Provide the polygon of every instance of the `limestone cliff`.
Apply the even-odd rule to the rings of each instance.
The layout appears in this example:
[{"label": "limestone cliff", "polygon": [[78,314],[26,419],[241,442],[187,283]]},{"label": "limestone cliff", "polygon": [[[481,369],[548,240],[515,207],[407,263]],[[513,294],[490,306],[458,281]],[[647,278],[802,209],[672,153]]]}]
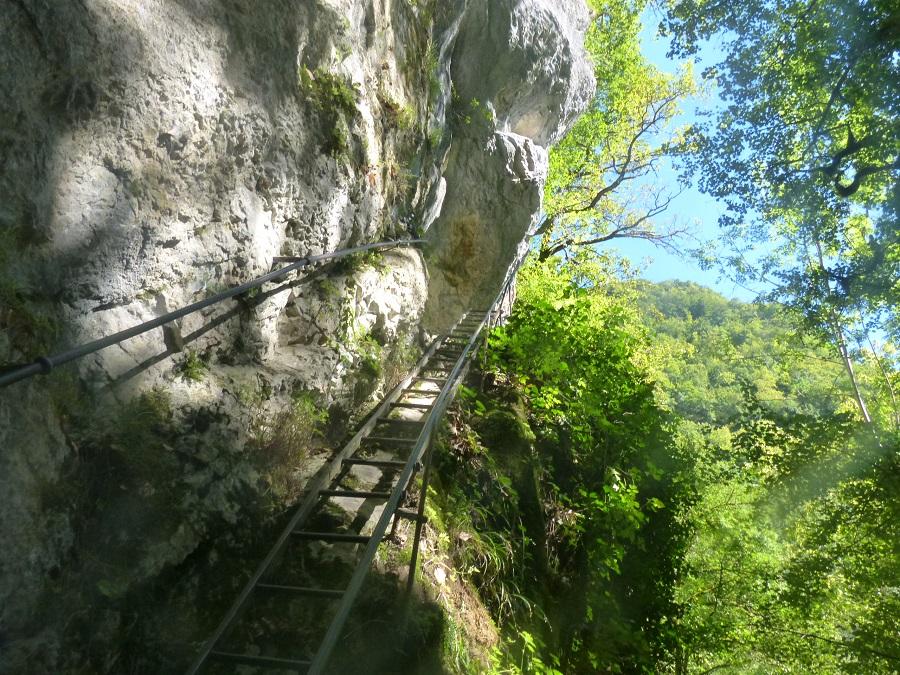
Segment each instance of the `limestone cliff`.
[{"label": "limestone cliff", "polygon": [[[199,581],[191,577],[256,528],[245,524],[298,493],[315,462],[273,451],[289,413],[330,409],[334,436],[413,359],[427,335],[492,294],[539,210],[548,146],[568,128],[593,94],[592,72],[581,47],[588,17],[581,1],[559,0],[0,0],[0,364],[14,364],[139,323],[270,270],[274,256],[322,253],[362,243],[425,234],[429,246],[327,266],[291,282],[290,288],[187,317],[180,325],[131,340],[52,375],[0,390],[0,476],[5,501],[0,516],[0,672],[123,671],[129,639],[147,647],[146,635],[202,628],[165,612],[192,612]],[[171,586],[184,598],[173,610]],[[140,591],[144,609],[129,607]]]}]

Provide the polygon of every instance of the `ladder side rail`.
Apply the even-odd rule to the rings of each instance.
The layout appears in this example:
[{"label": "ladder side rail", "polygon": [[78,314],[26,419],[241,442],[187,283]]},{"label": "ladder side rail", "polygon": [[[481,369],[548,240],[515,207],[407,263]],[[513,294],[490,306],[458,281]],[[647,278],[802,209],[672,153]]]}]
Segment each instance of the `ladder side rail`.
[{"label": "ladder side rail", "polygon": [[438,339],[433,341],[416,365],[369,416],[366,421],[339,453],[310,480],[305,498],[281,533],[275,544],[256,570],[211,636],[206,642],[186,675],[195,675],[200,672],[219,641],[238,618],[257,584],[280,553],[297,525],[310,515],[318,502],[319,494],[334,478],[340,471],[344,459],[349,458],[359,447],[362,441],[375,426],[379,418],[388,412],[392,403],[398,399],[439,347],[442,341]]},{"label": "ladder side rail", "polygon": [[501,300],[508,287],[513,283],[516,273],[527,257],[527,251],[510,266],[500,292],[471,335],[462,354],[448,376],[430,412],[408,461],[374,529],[372,537],[359,562],[332,621],[309,670],[309,675],[321,675],[339,639],[350,612],[366,578],[376,554],[381,539],[386,532],[390,521],[399,505],[400,500],[416,466],[431,441],[439,422],[452,399],[465,368],[495,307]]}]

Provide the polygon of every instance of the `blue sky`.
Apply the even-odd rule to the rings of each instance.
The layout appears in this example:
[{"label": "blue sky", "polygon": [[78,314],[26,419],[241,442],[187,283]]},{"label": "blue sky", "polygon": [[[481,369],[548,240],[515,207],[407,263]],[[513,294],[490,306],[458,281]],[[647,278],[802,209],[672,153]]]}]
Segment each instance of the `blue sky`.
[{"label": "blue sky", "polygon": [[[725,279],[721,279],[718,270],[701,270],[697,262],[688,256],[680,256],[670,253],[643,240],[618,240],[609,246],[642,266],[641,276],[653,281],[676,279],[688,280],[711,287],[726,297],[752,301],[754,294]],[[701,193],[692,187],[688,187],[669,207],[669,212],[662,217],[674,218],[679,223],[689,225],[695,238],[701,242],[715,239],[718,234],[717,220],[722,210],[715,200]],[[646,58],[663,71],[674,73],[680,64],[667,58],[668,40],[656,36],[659,19],[649,10],[643,16],[644,27],[641,36],[642,50]],[[714,91],[703,97],[687,102],[684,106],[684,114],[675,122],[680,125],[695,121],[697,109],[716,107],[721,104]],[[660,180],[670,183],[673,191],[678,189],[677,175],[671,166],[664,166],[660,172]],[[701,50],[701,58],[708,62],[717,60],[718,52],[714,47]],[[684,241],[686,248],[697,247],[698,241]]]}]

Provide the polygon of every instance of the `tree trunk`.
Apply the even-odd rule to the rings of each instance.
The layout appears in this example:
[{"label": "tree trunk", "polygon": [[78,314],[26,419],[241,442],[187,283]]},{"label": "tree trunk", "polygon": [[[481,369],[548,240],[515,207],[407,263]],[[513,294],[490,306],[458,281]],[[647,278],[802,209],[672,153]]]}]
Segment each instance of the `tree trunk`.
[{"label": "tree trunk", "polygon": [[[841,324],[835,311],[829,302],[828,307],[829,321],[839,354],[852,386],[857,405],[866,424],[871,425],[872,421],[859,385]],[[816,239],[815,244],[819,263],[825,278],[825,302],[827,303],[832,293],[829,273],[824,260],[824,256],[820,242]]]}]

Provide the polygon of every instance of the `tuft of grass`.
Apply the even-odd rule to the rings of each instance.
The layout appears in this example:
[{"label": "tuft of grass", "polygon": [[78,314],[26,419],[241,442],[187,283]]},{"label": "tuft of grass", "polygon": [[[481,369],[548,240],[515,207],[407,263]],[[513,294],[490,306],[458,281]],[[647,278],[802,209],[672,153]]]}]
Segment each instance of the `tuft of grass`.
[{"label": "tuft of grass", "polygon": [[352,83],[343,76],[321,69],[311,70],[301,65],[298,69],[298,78],[300,90],[318,111],[321,116],[325,137],[323,149],[336,159],[349,156],[350,150],[351,124],[359,116],[358,105],[359,93]]},{"label": "tuft of grass", "polygon": [[328,421],[328,411],[320,407],[314,394],[304,390],[297,390],[292,395],[290,404],[272,419],[260,420],[256,424],[255,435],[252,444],[257,454],[257,463],[261,465],[273,492],[281,499],[287,499],[293,496],[296,489],[293,478],[295,472],[299,466],[323,438],[323,431]]},{"label": "tuft of grass", "polygon": [[196,351],[189,350],[185,352],[184,357],[178,365],[177,369],[182,378],[196,382],[202,381],[205,377],[208,371],[208,365]]}]

